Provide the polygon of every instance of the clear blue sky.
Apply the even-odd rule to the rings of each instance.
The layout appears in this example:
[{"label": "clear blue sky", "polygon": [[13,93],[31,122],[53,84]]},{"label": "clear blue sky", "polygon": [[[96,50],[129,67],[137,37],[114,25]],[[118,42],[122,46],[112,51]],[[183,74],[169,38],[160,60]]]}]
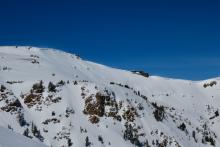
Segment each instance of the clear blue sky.
[{"label": "clear blue sky", "polygon": [[27,45],[56,48],[71,52],[78,54],[83,58],[114,67],[132,70],[144,70],[155,75],[196,80],[209,78],[211,77],[220,76],[220,0],[160,0],[135,0],[131,1],[127,0],[104,0],[100,1],[92,0],[15,0],[2,1],[0,3],[0,45]]}]

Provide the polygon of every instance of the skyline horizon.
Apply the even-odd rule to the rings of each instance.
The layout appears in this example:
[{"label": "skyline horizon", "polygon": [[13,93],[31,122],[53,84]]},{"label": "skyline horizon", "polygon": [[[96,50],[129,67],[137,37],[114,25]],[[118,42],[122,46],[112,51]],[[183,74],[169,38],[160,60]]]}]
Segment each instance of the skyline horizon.
[{"label": "skyline horizon", "polygon": [[192,79],[177,77],[172,77],[172,75],[169,75],[165,76],[167,75],[154,74],[146,70],[142,69],[133,69],[131,68],[129,69],[121,67],[113,66],[98,62],[91,60],[88,59],[83,57],[79,54],[75,53],[74,51],[72,52],[68,50],[56,48],[54,48],[43,46],[24,45],[20,45],[16,44],[18,45],[0,45],[0,47],[17,47],[15,48],[19,49],[19,47],[30,47],[42,49],[50,49],[63,52],[75,55],[80,57],[81,58],[83,59],[81,60],[92,62],[98,64],[99,64],[113,68],[121,70],[131,71],[135,71],[135,70],[139,71],[143,71],[147,73],[151,76],[158,76],[163,78],[167,78],[179,80],[183,80],[196,81],[194,82],[208,80],[213,79],[220,78],[220,75],[212,76],[207,78],[201,79]]}]

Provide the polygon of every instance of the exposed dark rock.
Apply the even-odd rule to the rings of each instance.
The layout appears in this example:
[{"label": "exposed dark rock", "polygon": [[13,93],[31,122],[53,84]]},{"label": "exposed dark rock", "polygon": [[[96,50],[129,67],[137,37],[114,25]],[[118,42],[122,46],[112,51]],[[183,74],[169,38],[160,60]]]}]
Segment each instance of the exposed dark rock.
[{"label": "exposed dark rock", "polygon": [[149,73],[147,73],[143,71],[132,71],[132,73],[140,75],[148,78],[150,76]]}]

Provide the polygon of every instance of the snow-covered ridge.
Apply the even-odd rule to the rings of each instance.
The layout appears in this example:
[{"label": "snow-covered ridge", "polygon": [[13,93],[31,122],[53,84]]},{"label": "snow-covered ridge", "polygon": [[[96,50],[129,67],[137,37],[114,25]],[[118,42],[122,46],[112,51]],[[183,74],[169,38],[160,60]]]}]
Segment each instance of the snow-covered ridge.
[{"label": "snow-covered ridge", "polygon": [[220,101],[220,77],[202,81],[195,81],[165,78],[156,76],[149,76],[145,73],[141,74],[109,67],[88,61],[84,61],[78,56],[52,49],[42,49],[34,47],[6,46],[0,48],[0,127],[8,128],[27,137],[40,141],[49,146],[74,146],[78,147],[83,146],[159,146],[163,147],[168,146],[182,146],[186,147],[203,146],[220,146],[220,119],[219,115]]}]

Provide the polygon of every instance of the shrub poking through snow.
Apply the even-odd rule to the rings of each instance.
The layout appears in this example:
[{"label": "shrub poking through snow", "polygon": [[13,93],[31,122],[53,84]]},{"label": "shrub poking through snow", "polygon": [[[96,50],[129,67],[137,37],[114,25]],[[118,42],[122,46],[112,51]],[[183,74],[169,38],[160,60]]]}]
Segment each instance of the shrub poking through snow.
[{"label": "shrub poking through snow", "polygon": [[105,111],[105,98],[107,98],[99,93],[98,92],[95,96],[95,100],[94,97],[93,95],[92,95],[87,98],[86,98],[85,102],[85,106],[84,113],[90,115],[96,115],[100,117],[102,117],[104,115]]},{"label": "shrub poking through snow", "polygon": [[91,115],[89,119],[92,124],[100,123],[98,122],[100,121],[99,117],[98,117],[95,115]]},{"label": "shrub poking through snow", "polygon": [[132,107],[128,107],[126,111],[124,112],[122,116],[125,120],[129,122],[133,122],[135,120],[135,116],[138,116],[136,108]]},{"label": "shrub poking through snow", "polygon": [[26,95],[24,99],[24,102],[29,108],[40,102],[41,98],[41,95],[37,94],[29,93],[31,94]]}]

